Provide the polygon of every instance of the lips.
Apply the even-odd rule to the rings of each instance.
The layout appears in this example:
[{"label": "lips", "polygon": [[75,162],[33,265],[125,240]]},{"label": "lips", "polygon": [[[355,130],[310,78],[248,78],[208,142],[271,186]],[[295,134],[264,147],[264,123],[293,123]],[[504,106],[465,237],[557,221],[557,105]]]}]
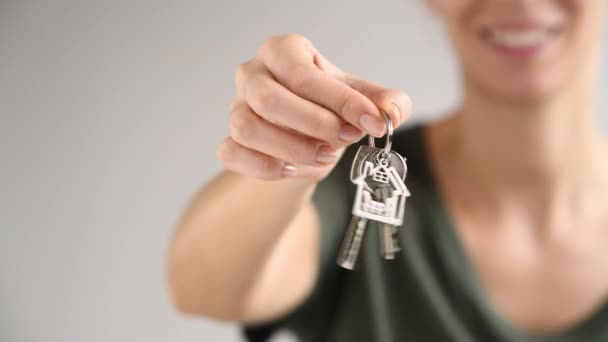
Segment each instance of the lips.
[{"label": "lips", "polygon": [[520,24],[518,25],[487,27],[481,30],[481,38],[492,46],[500,51],[512,54],[525,55],[530,56],[539,50],[562,32],[561,25],[552,25]]},{"label": "lips", "polygon": [[493,32],[492,36],[492,40],[494,44],[510,48],[528,48],[542,44],[545,40],[549,38],[549,33],[545,30],[538,30],[516,31],[508,31],[498,30]]}]

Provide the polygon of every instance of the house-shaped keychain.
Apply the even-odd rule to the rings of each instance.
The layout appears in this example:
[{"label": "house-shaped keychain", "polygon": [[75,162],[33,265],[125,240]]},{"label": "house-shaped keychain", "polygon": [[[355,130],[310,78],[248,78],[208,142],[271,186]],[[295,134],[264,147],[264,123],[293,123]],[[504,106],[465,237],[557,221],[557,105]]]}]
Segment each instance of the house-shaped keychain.
[{"label": "house-shaped keychain", "polygon": [[[357,187],[352,213],[356,216],[396,226],[402,225],[405,205],[406,200],[410,193],[397,171],[387,163],[380,163],[376,166],[373,162],[366,161],[363,167],[361,174],[352,181]],[[373,194],[380,190],[387,194],[381,201]]]}]

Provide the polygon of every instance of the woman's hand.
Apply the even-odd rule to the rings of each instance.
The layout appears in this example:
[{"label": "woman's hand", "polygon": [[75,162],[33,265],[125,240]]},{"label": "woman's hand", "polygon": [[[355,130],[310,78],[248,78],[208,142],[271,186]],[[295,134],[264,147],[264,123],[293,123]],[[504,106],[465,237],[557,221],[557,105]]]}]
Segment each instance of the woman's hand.
[{"label": "woman's hand", "polygon": [[342,71],[325,59],[305,37],[293,34],[271,37],[263,44],[255,58],[240,65],[236,73],[236,97],[231,107],[230,134],[218,148],[217,156],[226,169],[257,178],[270,180],[288,177],[302,177],[317,181],[324,179],[336,164],[347,146],[360,140],[366,133],[378,137],[384,136],[386,126],[380,114],[379,108],[389,114],[396,127],[409,117],[411,110],[410,98],[402,91],[385,88],[376,84],[356,78]]}]

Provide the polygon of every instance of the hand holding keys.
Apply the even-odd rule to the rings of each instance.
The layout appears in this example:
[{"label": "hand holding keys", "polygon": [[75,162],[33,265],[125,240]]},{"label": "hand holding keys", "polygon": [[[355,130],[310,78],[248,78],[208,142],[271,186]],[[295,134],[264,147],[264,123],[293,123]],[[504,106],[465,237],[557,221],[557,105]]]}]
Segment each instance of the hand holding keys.
[{"label": "hand holding keys", "polygon": [[410,194],[404,183],[407,170],[405,159],[396,152],[391,150],[393,134],[393,126],[390,117],[383,112],[387,127],[386,146],[382,149],[376,148],[373,137],[369,136],[369,146],[361,146],[358,151],[353,161],[350,178],[357,187],[352,212],[353,216],[346,232],[337,260],[338,265],[351,270],[355,269],[358,256],[365,233],[368,220],[379,222],[379,238],[381,255],[387,260],[394,259],[395,255],[400,249],[397,237],[398,227],[403,223],[403,219],[406,199]]}]

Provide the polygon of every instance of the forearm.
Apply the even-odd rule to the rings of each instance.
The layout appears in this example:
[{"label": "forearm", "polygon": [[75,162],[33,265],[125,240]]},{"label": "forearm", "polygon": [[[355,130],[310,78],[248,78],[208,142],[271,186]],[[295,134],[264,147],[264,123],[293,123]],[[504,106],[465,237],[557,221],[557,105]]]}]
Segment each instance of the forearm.
[{"label": "forearm", "polygon": [[263,181],[228,172],[224,172],[203,189],[188,209],[177,231],[169,256],[169,271],[170,285],[174,303],[184,312],[200,314],[208,313],[217,316],[230,316],[241,310],[239,306],[245,304],[250,293],[254,288],[273,250],[285,230],[310,199],[315,186],[312,182],[299,179],[275,181]]}]

